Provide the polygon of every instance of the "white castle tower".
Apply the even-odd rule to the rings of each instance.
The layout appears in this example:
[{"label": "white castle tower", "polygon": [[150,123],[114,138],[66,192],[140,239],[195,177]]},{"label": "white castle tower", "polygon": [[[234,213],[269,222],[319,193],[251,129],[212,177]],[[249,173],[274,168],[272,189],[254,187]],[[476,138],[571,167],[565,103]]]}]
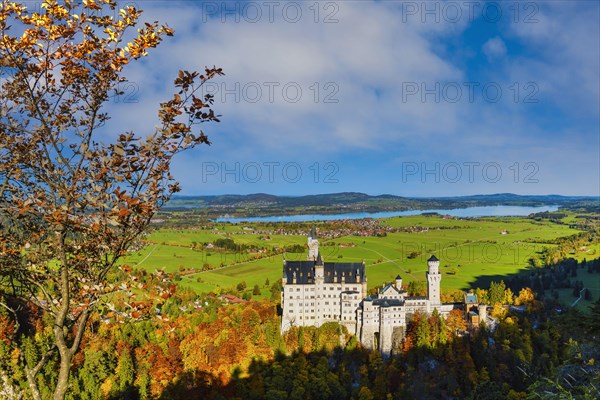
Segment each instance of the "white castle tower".
[{"label": "white castle tower", "polygon": [[427,260],[428,268],[427,276],[428,288],[428,297],[430,304],[431,309],[436,308],[440,308],[441,304],[440,295],[440,291],[441,275],[439,272],[439,260],[433,255]]},{"label": "white castle tower", "polygon": [[316,231],[314,225],[308,236],[308,245],[309,249],[308,260],[312,261],[316,261],[319,255],[319,243],[317,237]]}]

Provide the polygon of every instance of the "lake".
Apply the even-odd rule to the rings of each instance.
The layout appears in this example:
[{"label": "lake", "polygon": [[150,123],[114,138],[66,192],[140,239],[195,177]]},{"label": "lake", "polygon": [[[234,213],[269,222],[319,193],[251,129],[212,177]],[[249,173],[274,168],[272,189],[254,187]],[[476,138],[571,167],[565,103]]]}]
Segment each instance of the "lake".
[{"label": "lake", "polygon": [[549,206],[528,207],[526,206],[488,206],[472,207],[452,209],[441,209],[419,210],[395,211],[377,212],[373,213],[361,212],[334,214],[308,214],[277,216],[257,217],[243,217],[239,218],[225,217],[216,218],[216,222],[229,222],[233,223],[246,222],[300,222],[351,219],[374,218],[386,218],[398,216],[406,216],[419,215],[425,213],[435,213],[459,217],[511,216],[526,216],[533,213],[548,211],[558,211],[558,206],[553,205]]}]

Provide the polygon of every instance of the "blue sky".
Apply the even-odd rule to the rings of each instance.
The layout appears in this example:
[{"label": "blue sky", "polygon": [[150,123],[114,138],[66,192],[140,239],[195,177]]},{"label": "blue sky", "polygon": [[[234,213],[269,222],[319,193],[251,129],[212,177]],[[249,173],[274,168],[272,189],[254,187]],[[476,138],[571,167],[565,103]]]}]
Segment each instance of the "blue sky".
[{"label": "blue sky", "polygon": [[388,193],[407,196],[444,196],[507,192],[533,194],[600,195],[600,6],[598,1],[492,2],[455,2],[343,1],[247,1],[243,2],[139,1],[147,19],[164,21],[177,32],[141,63],[133,64],[125,71],[131,83],[124,96],[109,105],[115,125],[142,133],[154,127],[157,104],[172,93],[171,83],[178,69],[203,70],[205,65],[222,67],[227,75],[205,89],[215,94],[215,110],[222,115],[222,123],[203,127],[213,144],[182,155],[174,162],[174,173],[186,195],[263,192],[284,195],[294,195],[354,191],[376,194]]}]

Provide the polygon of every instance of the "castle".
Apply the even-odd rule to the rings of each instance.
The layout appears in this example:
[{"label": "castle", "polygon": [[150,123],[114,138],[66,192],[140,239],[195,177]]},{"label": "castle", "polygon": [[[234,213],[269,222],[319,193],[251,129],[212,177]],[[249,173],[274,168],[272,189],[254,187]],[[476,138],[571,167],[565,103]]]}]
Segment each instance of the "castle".
[{"label": "castle", "polygon": [[428,270],[426,275],[428,286],[427,296],[420,297],[410,296],[402,287],[402,278],[398,275],[394,282],[383,287],[376,296],[367,296],[367,277],[364,263],[349,262],[337,263],[323,261],[319,249],[319,243],[314,227],[308,237],[308,261],[284,261],[283,268],[281,303],[283,312],[282,316],[281,333],[285,332],[293,326],[319,326],[327,322],[337,322],[347,327],[348,331],[356,335],[364,347],[378,350],[387,355],[403,340],[406,326],[412,315],[417,312],[430,313],[436,308],[440,314],[444,315],[454,308],[452,304],[442,305],[440,298],[441,275],[439,271],[439,260],[433,255],[427,260]]}]

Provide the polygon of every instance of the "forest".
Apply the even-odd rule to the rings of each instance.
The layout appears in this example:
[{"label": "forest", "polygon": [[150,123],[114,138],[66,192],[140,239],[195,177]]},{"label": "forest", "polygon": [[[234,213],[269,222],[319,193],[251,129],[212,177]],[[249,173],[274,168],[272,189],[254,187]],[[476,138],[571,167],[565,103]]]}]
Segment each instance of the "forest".
[{"label": "forest", "polygon": [[[83,337],[82,350],[75,355],[67,395],[68,399],[172,399],[195,398],[220,399],[415,399],[458,398],[486,399],[565,398],[598,398],[600,369],[596,362],[600,356],[600,300],[584,313],[573,308],[559,312],[551,295],[541,302],[530,288],[508,287],[519,281],[498,282],[485,289],[477,288],[476,293],[488,302],[498,323],[493,329],[483,325],[472,330],[468,327],[464,312],[455,309],[445,320],[435,312],[430,315],[415,314],[411,319],[401,346],[388,358],[362,348],[354,336],[335,322],[318,327],[294,328],[281,337],[277,301],[263,300],[231,304],[215,294],[199,294],[175,286],[168,274],[143,274],[121,269],[118,273],[136,276],[141,288],[137,296],[118,295],[96,312]],[[5,311],[0,311],[0,358],[3,387],[2,398],[14,399],[25,398],[26,388],[20,357],[38,357],[48,343],[51,333],[40,321],[37,310],[31,304],[22,314],[21,327],[27,334],[22,356],[11,343],[16,326]],[[51,397],[50,388],[57,375],[57,361],[55,357],[46,364],[38,377],[42,398]],[[600,261],[594,260],[586,264],[595,267]],[[562,267],[547,271],[564,272]]]}]

